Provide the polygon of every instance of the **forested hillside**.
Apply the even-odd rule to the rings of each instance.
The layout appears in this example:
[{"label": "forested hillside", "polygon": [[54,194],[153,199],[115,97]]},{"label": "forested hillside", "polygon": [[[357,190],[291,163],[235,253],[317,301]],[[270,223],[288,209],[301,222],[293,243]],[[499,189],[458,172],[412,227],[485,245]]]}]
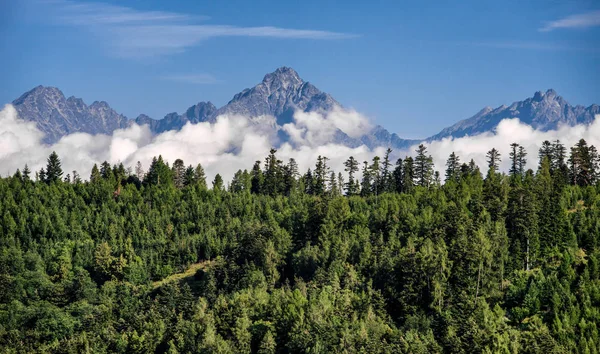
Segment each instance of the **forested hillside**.
[{"label": "forested hillside", "polygon": [[[106,163],[95,167],[86,182],[75,172],[62,171],[60,157],[52,153],[44,170],[33,172],[26,168],[0,180],[0,352],[13,353],[162,353],[598,353],[600,316],[600,170],[597,150],[582,140],[569,150],[559,142],[544,142],[542,149],[528,152],[514,143],[509,157],[490,150],[488,166],[477,166],[451,153],[445,171],[435,172],[425,145],[421,145],[414,156],[391,162],[389,153],[364,163],[349,157],[345,171],[330,171],[327,158],[321,156],[311,170],[299,172],[295,161],[278,161],[275,150],[252,166],[243,166],[229,183],[218,175],[207,183],[202,166],[186,166],[180,159],[170,165],[157,156],[146,173],[140,164],[132,170]],[[511,160],[509,174],[498,172],[499,159]]]}]

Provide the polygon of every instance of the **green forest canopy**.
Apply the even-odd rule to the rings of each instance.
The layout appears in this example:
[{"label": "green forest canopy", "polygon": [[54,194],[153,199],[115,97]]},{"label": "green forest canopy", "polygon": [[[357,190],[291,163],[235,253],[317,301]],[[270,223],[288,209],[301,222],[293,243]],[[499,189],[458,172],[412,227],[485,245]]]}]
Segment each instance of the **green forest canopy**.
[{"label": "green forest canopy", "polygon": [[488,154],[488,165],[482,170],[472,161],[464,163],[452,152],[442,175],[436,171],[424,145],[418,147],[416,156],[390,161],[391,151],[362,164],[350,156],[342,174],[329,170],[327,158],[320,156],[313,168],[300,175],[296,161],[280,162],[275,150],[248,170],[239,170],[227,185],[218,174],[208,187],[202,166],[187,166],[179,159],[171,166],[158,156],[145,173],[139,164],[133,172],[106,162],[94,167],[87,182],[75,173],[65,175],[58,155],[51,153],[46,167],[32,175],[28,167],[0,181],[0,351],[10,353],[74,353],[97,352],[149,353],[288,353],[598,353],[600,316],[600,163],[597,150],[582,139],[568,151],[560,142],[544,142],[538,154],[536,171],[526,168],[528,153],[518,144],[511,145],[509,174],[497,171],[502,157],[494,148]]}]

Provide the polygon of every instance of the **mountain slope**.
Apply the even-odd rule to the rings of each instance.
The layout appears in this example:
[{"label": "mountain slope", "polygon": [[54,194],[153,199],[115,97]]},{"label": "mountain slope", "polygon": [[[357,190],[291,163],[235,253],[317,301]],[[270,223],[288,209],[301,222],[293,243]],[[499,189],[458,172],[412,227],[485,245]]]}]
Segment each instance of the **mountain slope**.
[{"label": "mountain slope", "polygon": [[62,136],[77,132],[96,134],[100,133],[110,134],[117,129],[127,127],[130,123],[126,117],[116,112],[104,101],[97,101],[88,106],[79,98],[72,97],[66,98],[59,89],[52,87],[37,86],[12,102],[20,117],[29,121],[35,121],[40,129],[46,134],[44,142],[51,143],[58,141]]},{"label": "mountain slope", "polygon": [[262,82],[250,89],[246,89],[234,96],[228,104],[220,108],[211,119],[223,114],[237,114],[252,117],[264,115],[270,115],[275,116],[279,125],[291,122],[294,111],[299,110],[307,112],[320,111],[329,111],[340,104],[328,94],[321,91],[312,84],[301,79],[295,70],[287,67],[280,67],[275,72],[265,75]]},{"label": "mountain slope", "polygon": [[517,118],[522,122],[532,126],[533,128],[544,131],[555,129],[561,124],[573,125],[591,123],[594,119],[595,114],[600,114],[600,107],[596,104],[586,107],[580,105],[572,106],[563,98],[557,94],[554,90],[550,89],[545,92],[536,92],[534,96],[523,101],[518,101],[508,106],[503,105],[495,109],[486,107],[471,118],[466,119],[444,129],[439,133],[429,138],[428,140],[437,140],[451,136],[456,138],[468,135],[474,135],[493,130],[501,120],[508,118]]}]

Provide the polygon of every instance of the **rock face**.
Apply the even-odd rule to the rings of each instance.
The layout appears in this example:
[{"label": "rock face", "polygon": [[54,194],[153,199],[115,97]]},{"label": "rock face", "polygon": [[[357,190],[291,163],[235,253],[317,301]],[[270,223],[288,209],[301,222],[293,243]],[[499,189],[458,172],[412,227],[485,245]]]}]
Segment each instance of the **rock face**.
[{"label": "rock face", "polygon": [[474,135],[493,130],[503,118],[519,118],[521,122],[528,124],[537,129],[545,131],[555,129],[561,124],[573,125],[580,124],[588,124],[592,122],[595,114],[600,114],[600,107],[595,104],[588,107],[571,105],[554,91],[550,89],[545,92],[536,92],[534,96],[523,101],[516,102],[509,106],[503,105],[497,108],[486,107],[471,118],[463,120],[443,130],[439,133],[429,138],[428,140],[437,140],[446,137],[461,137],[467,135]]},{"label": "rock face", "polygon": [[[65,99],[63,93],[57,88],[39,86],[21,96],[13,104],[22,118],[36,122],[39,128],[46,134],[45,141],[50,144],[58,141],[62,136],[76,132],[82,132],[94,134],[111,134],[114,130],[127,127],[134,122],[141,125],[147,124],[155,134],[171,130],[180,130],[186,123],[215,122],[219,115],[242,115],[250,118],[257,124],[264,124],[265,120],[257,117],[266,116],[275,116],[275,129],[293,121],[293,113],[298,110],[306,112],[326,112],[341,106],[333,97],[300,78],[297,72],[288,67],[281,67],[264,77],[262,81],[252,88],[245,89],[236,95],[224,106],[218,109],[210,102],[201,102],[190,107],[182,114],[170,113],[160,120],[155,120],[144,114],[139,115],[135,120],[130,120],[111,109],[106,102],[95,102],[88,107],[81,99],[72,97]],[[381,126],[377,126],[360,137],[351,137],[339,129],[335,134],[331,142],[353,147],[357,147],[364,144],[372,148],[378,146],[389,146],[395,148],[406,147],[415,141],[402,139],[395,134],[391,134]],[[282,143],[289,138],[282,130],[277,135]]]},{"label": "rock face", "polygon": [[301,110],[306,112],[319,111],[328,111],[339,105],[329,94],[322,92],[310,83],[301,79],[295,70],[287,67],[281,67],[274,72],[266,75],[262,82],[250,89],[246,89],[235,95],[229,103],[218,110],[211,119],[215,119],[218,115],[227,114],[236,114],[253,117],[264,115],[270,115],[275,116],[279,125],[291,122],[294,110]]},{"label": "rock face", "polygon": [[[251,118],[255,124],[265,124],[265,120],[258,117],[269,116],[275,117],[275,122],[269,121],[277,129],[293,121],[293,115],[295,111],[314,112],[327,112],[341,106],[333,97],[300,78],[297,72],[288,67],[282,67],[265,76],[260,83],[237,94],[224,106],[218,109],[210,102],[200,102],[190,107],[182,114],[170,113],[158,121],[143,114],[132,120],[116,112],[104,101],[97,101],[88,106],[80,98],[70,97],[67,100],[58,88],[38,86],[12,102],[22,119],[36,122],[39,129],[46,134],[45,141],[50,144],[58,141],[62,136],[76,132],[96,134],[111,134],[114,130],[127,127],[134,122],[141,125],[147,124],[154,133],[160,133],[171,130],[180,130],[186,123],[215,122],[219,115],[242,115]],[[570,105],[552,89],[545,92],[536,92],[533,97],[497,108],[486,107],[472,117],[461,121],[443,130],[426,140],[436,140],[447,137],[461,137],[467,135],[474,135],[493,130],[503,118],[518,118],[523,122],[541,130],[555,129],[560,124],[576,125],[581,123],[588,124],[593,121],[596,114],[600,114],[600,108],[597,104],[587,107]],[[413,145],[420,141],[403,139],[380,126],[376,126],[359,137],[352,137],[340,130],[336,131],[331,142],[352,147],[357,147],[364,144],[371,148],[381,146],[399,149]],[[287,141],[289,137],[281,128],[277,135],[281,142]]]},{"label": "rock face", "polygon": [[72,97],[66,98],[58,88],[39,86],[23,94],[12,103],[21,118],[30,121],[35,121],[40,130],[46,134],[44,142],[51,143],[58,141],[62,136],[77,132],[96,134],[100,133],[109,134],[117,129],[129,126],[130,122],[126,117],[116,112],[104,101],[97,101],[88,106],[79,98]]}]

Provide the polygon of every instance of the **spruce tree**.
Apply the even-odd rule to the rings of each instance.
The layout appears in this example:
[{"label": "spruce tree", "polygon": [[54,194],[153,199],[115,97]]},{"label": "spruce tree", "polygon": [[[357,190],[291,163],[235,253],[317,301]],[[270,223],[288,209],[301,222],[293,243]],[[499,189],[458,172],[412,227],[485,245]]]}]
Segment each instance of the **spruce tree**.
[{"label": "spruce tree", "polygon": [[45,182],[49,183],[61,181],[63,173],[61,166],[61,162],[56,152],[53,151],[50,155],[47,160],[47,165],[45,173]]},{"label": "spruce tree", "polygon": [[416,179],[415,172],[413,158],[409,156],[404,159],[404,163],[402,177],[403,177],[402,182],[403,193],[409,193],[413,188],[415,184],[415,177]]},{"label": "spruce tree", "polygon": [[396,160],[395,168],[393,172],[393,190],[397,193],[401,193],[403,190],[403,160],[399,157],[397,161]]},{"label": "spruce tree", "polygon": [[359,171],[359,164],[357,160],[351,155],[348,160],[346,160],[344,164],[346,173],[348,171],[348,181],[345,185],[346,194],[349,196],[358,194],[359,190],[359,186],[357,184],[355,180],[355,173]]},{"label": "spruce tree", "polygon": [[427,187],[431,182],[433,174],[433,164],[432,157],[427,155],[427,149],[424,144],[420,144],[416,150],[417,154],[415,158],[414,165],[415,183],[420,186]]},{"label": "spruce tree", "polygon": [[460,178],[460,158],[454,153],[456,152],[452,152],[449,157],[446,163],[445,181],[447,182],[451,180],[458,182]]}]

